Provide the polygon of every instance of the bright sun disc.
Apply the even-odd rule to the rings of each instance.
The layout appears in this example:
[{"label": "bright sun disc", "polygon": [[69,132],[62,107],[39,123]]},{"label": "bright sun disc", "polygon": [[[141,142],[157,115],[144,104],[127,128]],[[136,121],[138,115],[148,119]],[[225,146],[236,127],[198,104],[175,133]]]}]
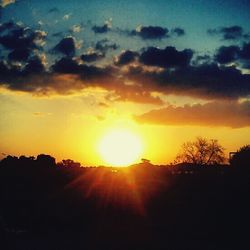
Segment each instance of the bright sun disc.
[{"label": "bright sun disc", "polygon": [[101,156],[105,162],[105,163],[109,164],[113,166],[126,166],[133,163],[139,159],[142,153],[142,144],[139,136],[128,130],[115,130],[106,134],[101,140],[99,144],[99,151]]}]

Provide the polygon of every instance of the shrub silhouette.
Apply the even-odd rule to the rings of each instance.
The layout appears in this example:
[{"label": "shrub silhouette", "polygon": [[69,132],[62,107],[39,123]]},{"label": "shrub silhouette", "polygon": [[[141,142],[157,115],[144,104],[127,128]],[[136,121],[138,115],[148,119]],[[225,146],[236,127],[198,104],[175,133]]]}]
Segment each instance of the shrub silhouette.
[{"label": "shrub silhouette", "polygon": [[55,162],[55,158],[49,155],[43,154],[41,154],[37,156],[37,160],[36,160],[39,165],[43,166],[47,166],[49,167],[54,166],[56,161]]}]

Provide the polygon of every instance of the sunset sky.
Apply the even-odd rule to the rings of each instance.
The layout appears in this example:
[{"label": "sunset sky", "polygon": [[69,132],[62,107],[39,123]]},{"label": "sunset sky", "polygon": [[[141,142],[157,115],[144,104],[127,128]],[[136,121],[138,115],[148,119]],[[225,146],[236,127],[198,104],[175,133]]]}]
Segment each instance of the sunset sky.
[{"label": "sunset sky", "polygon": [[98,148],[103,137],[113,131],[122,130],[129,131],[138,138],[142,145],[141,157],[149,159],[156,164],[164,164],[173,161],[182,144],[199,136],[218,140],[225,148],[227,153],[249,143],[250,129],[250,2],[246,0],[185,0],[170,1],[164,0],[130,0],[98,0],[86,1],[82,0],[62,1],[2,0],[0,10],[0,139],[0,154],[2,159],[6,155],[36,155],[42,153],[53,155],[58,161],[69,158],[80,162],[84,165],[99,165],[107,163],[101,156]]}]

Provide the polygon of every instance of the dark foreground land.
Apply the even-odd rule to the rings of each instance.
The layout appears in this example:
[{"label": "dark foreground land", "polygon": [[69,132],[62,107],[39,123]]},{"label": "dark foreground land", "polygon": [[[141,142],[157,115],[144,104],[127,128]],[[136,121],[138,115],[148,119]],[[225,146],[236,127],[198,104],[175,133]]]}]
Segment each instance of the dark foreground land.
[{"label": "dark foreground land", "polygon": [[200,249],[213,249],[217,250],[230,249],[250,249],[250,180],[249,171],[238,171],[235,167],[225,166],[205,166],[181,165],[169,167],[160,167],[146,163],[122,169],[108,168],[81,168],[77,164],[69,166],[59,166],[49,159],[36,160],[29,158],[7,158],[0,163],[0,222],[1,244],[0,249],[48,250],[81,249]]}]

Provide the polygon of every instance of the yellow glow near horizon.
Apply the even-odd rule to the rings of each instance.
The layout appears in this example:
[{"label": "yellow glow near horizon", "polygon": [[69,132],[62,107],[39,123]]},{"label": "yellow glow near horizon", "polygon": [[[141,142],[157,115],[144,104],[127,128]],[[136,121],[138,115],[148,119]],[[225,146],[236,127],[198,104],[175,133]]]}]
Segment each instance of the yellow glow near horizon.
[{"label": "yellow glow near horizon", "polygon": [[[82,96],[66,96],[40,97],[32,96],[26,93],[18,93],[8,90],[2,90],[0,86],[0,111],[1,115],[0,124],[0,160],[7,155],[21,156],[19,155],[35,156],[41,153],[50,154],[58,161],[65,159],[70,159],[81,162],[82,166],[98,166],[104,164],[114,165],[107,161],[100,152],[100,145],[103,137],[113,131],[127,130],[139,138],[143,147],[141,156],[136,159],[132,163],[140,161],[140,158],[150,159],[153,164],[167,164],[173,162],[183,143],[194,140],[198,136],[202,136],[208,139],[217,139],[226,150],[226,156],[230,151],[235,151],[244,145],[249,144],[249,126],[240,128],[234,128],[218,126],[194,126],[182,124],[169,126],[136,123],[133,119],[133,114],[139,115],[154,108],[150,106],[125,102],[115,102],[107,106],[93,105],[94,102],[98,103],[103,101],[103,93],[95,92],[89,94],[89,90]],[[178,99],[171,99],[171,103],[176,103],[180,105],[193,101],[180,98]],[[95,99],[91,98],[94,95]]]},{"label": "yellow glow near horizon", "polygon": [[100,154],[105,163],[114,166],[126,166],[135,162],[139,160],[141,156],[143,149],[142,141],[139,136],[131,131],[126,129],[119,130],[115,130],[111,131],[104,135],[104,136],[99,143],[98,148]]}]

